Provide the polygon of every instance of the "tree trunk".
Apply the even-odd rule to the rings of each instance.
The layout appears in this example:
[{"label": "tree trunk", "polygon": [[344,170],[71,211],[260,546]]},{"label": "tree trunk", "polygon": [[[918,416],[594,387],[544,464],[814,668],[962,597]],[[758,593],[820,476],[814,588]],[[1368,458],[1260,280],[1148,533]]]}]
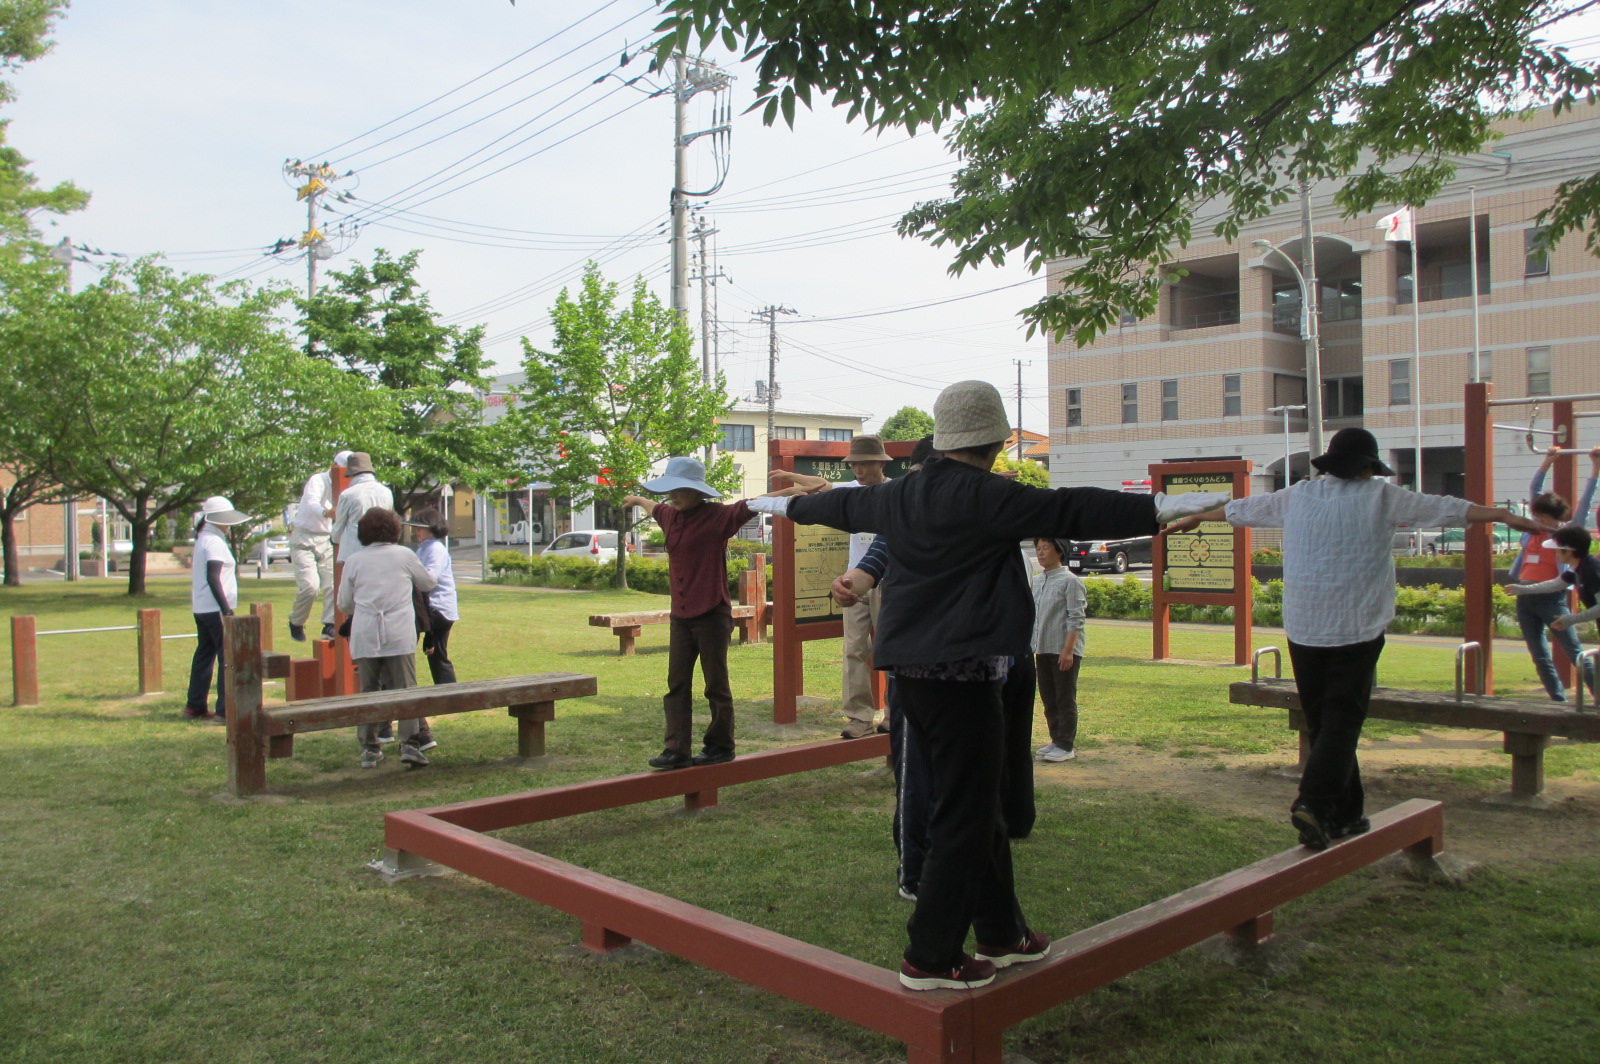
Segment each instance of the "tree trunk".
[{"label": "tree trunk", "polygon": [[620,515],[618,534],[617,561],[614,588],[621,590],[628,590],[627,575],[627,564],[628,560],[627,541],[629,525],[628,507],[621,507],[619,511]]},{"label": "tree trunk", "polygon": [[4,577],[4,586],[21,586],[20,571],[20,561],[16,540],[14,524],[16,513],[8,507],[0,511],[0,553],[3,553]]},{"label": "tree trunk", "polygon": [[146,569],[150,532],[153,521],[148,515],[148,500],[140,496],[135,503],[135,517],[130,521],[132,549],[129,564],[129,576],[128,595],[133,596],[142,596],[146,594]]}]

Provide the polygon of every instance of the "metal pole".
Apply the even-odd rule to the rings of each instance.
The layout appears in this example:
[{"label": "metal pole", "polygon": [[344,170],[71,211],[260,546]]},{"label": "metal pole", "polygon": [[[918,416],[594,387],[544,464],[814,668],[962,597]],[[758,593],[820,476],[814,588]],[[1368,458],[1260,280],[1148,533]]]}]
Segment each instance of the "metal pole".
[{"label": "metal pole", "polygon": [[1305,344],[1307,391],[1308,442],[1311,455],[1323,454],[1323,426],[1322,383],[1320,363],[1320,332],[1314,238],[1311,212],[1309,183],[1303,179],[1300,183],[1302,233],[1301,259],[1302,309],[1304,316],[1303,337]]},{"label": "metal pole", "polygon": [[681,320],[686,319],[688,298],[687,269],[687,198],[685,194],[686,168],[686,151],[685,128],[688,88],[685,57],[680,54],[674,57],[674,174],[670,205],[672,227],[671,250],[671,309]]},{"label": "metal pole", "polygon": [[1420,261],[1417,237],[1421,226],[1416,212],[1413,208],[1412,220],[1411,261],[1413,288],[1413,309],[1412,320],[1413,342],[1412,375],[1412,393],[1414,432],[1414,490],[1420,492],[1424,491],[1422,421],[1422,383],[1420,371],[1420,304],[1421,300]]},{"label": "metal pole", "polygon": [[488,491],[476,491],[476,500],[479,517],[478,524],[481,548],[480,569],[480,580],[486,582],[489,577],[490,568],[489,564],[490,542],[488,523]]},{"label": "metal pole", "polygon": [[1024,445],[1022,433],[1022,360],[1014,360],[1017,368],[1016,426],[1017,444],[1017,452],[1016,457],[1018,462],[1022,462],[1024,451]]}]

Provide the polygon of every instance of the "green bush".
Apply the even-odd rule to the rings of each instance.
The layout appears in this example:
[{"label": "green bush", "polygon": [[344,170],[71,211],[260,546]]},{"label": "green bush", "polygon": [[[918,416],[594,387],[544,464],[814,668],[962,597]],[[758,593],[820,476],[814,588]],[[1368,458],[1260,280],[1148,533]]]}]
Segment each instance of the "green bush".
[{"label": "green bush", "polygon": [[[512,550],[490,552],[491,583],[587,590],[608,590],[615,585],[616,561],[597,564],[585,558],[531,556]],[[668,560],[631,557],[626,567],[629,589],[660,595],[670,595]],[[732,600],[738,600],[740,574],[750,569],[745,557],[729,557],[727,564],[729,593]],[[771,587],[772,569],[767,565],[767,582]]]},{"label": "green bush", "polygon": [[1279,566],[1283,564],[1282,551],[1276,548],[1259,548],[1252,551],[1251,562],[1256,565]]}]

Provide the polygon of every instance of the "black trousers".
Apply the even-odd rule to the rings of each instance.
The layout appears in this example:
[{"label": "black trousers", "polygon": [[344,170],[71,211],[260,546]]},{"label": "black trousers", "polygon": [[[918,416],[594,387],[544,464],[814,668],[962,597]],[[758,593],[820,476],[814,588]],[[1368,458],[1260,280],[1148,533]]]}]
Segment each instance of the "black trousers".
[{"label": "black trousers", "polygon": [[224,654],[224,635],[221,611],[193,615],[196,624],[197,644],[191,663],[191,671],[186,698],[186,710],[193,714],[202,714],[206,712],[207,699],[214,672],[216,677],[216,691],[215,714],[220,717],[225,714],[224,695],[226,680]]},{"label": "black trousers", "polygon": [[1357,756],[1357,747],[1368,711],[1376,666],[1384,645],[1383,635],[1368,642],[1328,647],[1306,646],[1289,641],[1289,651],[1310,740],[1310,751],[1305,764],[1295,808],[1308,808],[1326,826],[1335,827],[1355,821],[1364,815],[1364,794]]},{"label": "black trousers", "polygon": [[889,673],[886,702],[891,744],[891,759],[895,780],[896,805],[892,823],[893,834],[899,860],[898,885],[910,893],[917,894],[928,847],[929,822],[934,802],[932,771],[927,759],[907,724],[899,695],[899,687],[894,675]]},{"label": "black trousers", "polygon": [[909,964],[925,971],[944,971],[960,965],[969,927],[983,945],[1004,946],[1018,941],[1027,928],[1015,894],[1009,839],[1000,801],[1005,772],[1006,729],[1000,682],[959,682],[896,677],[899,700],[915,740],[926,755],[934,777],[935,802],[929,824],[928,851],[918,886],[918,901],[907,926],[910,940],[904,955]]},{"label": "black trousers", "polygon": [[1024,653],[1014,657],[1001,693],[1004,723],[1004,743],[1001,808],[1009,839],[1026,839],[1030,834],[1036,818],[1035,792],[1033,782],[1034,764],[1032,742],[1036,681],[1034,664],[1030,654]]},{"label": "black trousers", "polygon": [[432,650],[424,655],[428,665],[432,680],[435,685],[457,682],[454,666],[448,655],[448,641],[454,622],[445,618],[435,610],[430,609],[431,638],[425,637],[424,642],[425,652],[431,646]]},{"label": "black trousers", "polygon": [[1074,750],[1078,724],[1077,684],[1082,660],[1082,655],[1074,655],[1072,668],[1063,670],[1059,666],[1059,654],[1036,655],[1038,693],[1043,703],[1048,732],[1053,743],[1064,750]]},{"label": "black trousers", "polygon": [[730,751],[734,749],[733,705],[727,667],[728,646],[733,624],[730,605],[724,603],[702,615],[686,619],[672,617],[670,623],[668,678],[668,689],[663,701],[666,724],[665,748],[683,754],[692,753],[693,680],[695,663],[698,659],[705,686],[705,695],[711,707],[711,719],[704,736],[705,749]]}]

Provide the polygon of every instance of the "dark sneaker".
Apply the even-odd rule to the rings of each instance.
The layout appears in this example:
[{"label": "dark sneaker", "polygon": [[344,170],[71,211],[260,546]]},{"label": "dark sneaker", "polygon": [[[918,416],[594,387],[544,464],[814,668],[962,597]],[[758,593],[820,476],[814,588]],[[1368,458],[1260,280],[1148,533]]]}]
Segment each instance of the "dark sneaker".
[{"label": "dark sneaker", "polygon": [[307,637],[303,625],[294,624],[292,622],[288,624],[288,630],[292,640],[298,642],[307,642]]},{"label": "dark sneaker", "polygon": [[385,758],[384,752],[376,747],[362,749],[360,760],[360,767],[364,769],[375,769]]},{"label": "dark sneaker", "polygon": [[963,955],[962,963],[958,967],[942,972],[928,972],[914,967],[908,962],[903,961],[900,973],[900,982],[907,989],[918,991],[941,989],[972,989],[986,985],[995,979],[996,967],[988,961]]},{"label": "dark sneaker", "polygon": [[648,763],[653,769],[671,770],[689,767],[694,764],[694,760],[690,755],[666,749],[659,755],[650,759]]},{"label": "dark sneaker", "polygon": [[1329,834],[1329,839],[1338,839],[1367,833],[1371,830],[1370,820],[1364,816],[1330,829]]},{"label": "dark sneaker", "polygon": [[182,712],[182,716],[186,719],[193,720],[206,720],[210,718],[211,714],[203,707],[198,709],[189,706],[185,706]]},{"label": "dark sneaker", "polygon": [[438,744],[431,732],[419,732],[414,735],[412,741],[420,751],[425,751],[436,748]]},{"label": "dark sneaker", "polygon": [[321,638],[327,640],[334,640],[336,633],[335,626],[331,623],[322,625],[321,634]]},{"label": "dark sneaker", "polygon": [[1309,809],[1302,807],[1292,810],[1291,822],[1298,830],[1300,843],[1310,849],[1317,851],[1325,850],[1330,842],[1329,834],[1317,816]]},{"label": "dark sneaker", "polygon": [[879,722],[876,726],[876,733],[886,735],[891,734],[891,727],[886,719]]},{"label": "dark sneaker", "polygon": [[865,737],[874,733],[874,726],[871,722],[852,719],[841,731],[841,737],[845,739],[855,739]]},{"label": "dark sneaker", "polygon": [[730,749],[715,749],[707,747],[692,758],[692,763],[696,766],[704,766],[725,763],[734,759],[735,755],[734,751]]},{"label": "dark sneaker", "polygon": [[393,743],[395,740],[395,736],[392,722],[384,722],[379,727],[376,737],[376,741],[380,743]]},{"label": "dark sneaker", "polygon": [[1007,947],[995,947],[978,944],[975,951],[978,959],[990,962],[997,969],[1002,969],[1018,963],[1030,963],[1044,959],[1049,953],[1051,943],[1047,936],[1033,931],[1027,931],[1019,941]]},{"label": "dark sneaker", "polygon": [[400,760],[404,764],[415,767],[425,767],[429,765],[429,760],[423,752],[419,744],[413,740],[405,742],[401,746]]}]

